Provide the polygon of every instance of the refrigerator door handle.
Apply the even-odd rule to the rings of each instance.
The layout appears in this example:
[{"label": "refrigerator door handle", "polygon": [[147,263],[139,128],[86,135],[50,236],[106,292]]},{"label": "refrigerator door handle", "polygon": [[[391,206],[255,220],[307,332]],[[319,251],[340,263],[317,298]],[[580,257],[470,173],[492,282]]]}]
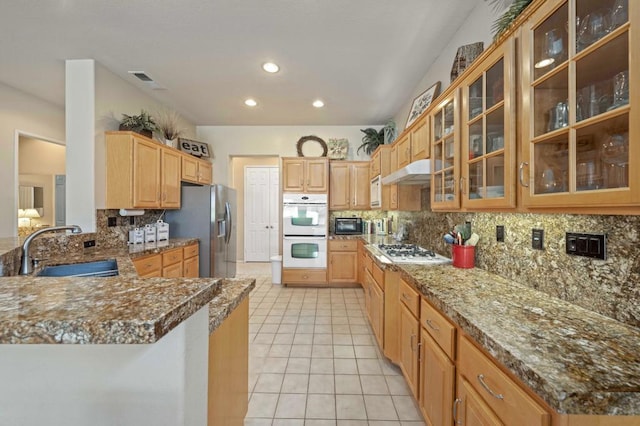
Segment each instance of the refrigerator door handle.
[{"label": "refrigerator door handle", "polygon": [[225,241],[227,244],[230,242],[232,229],[233,226],[232,219],[230,203],[229,202],[225,202],[225,222],[229,223],[228,224],[226,228],[226,232]]}]

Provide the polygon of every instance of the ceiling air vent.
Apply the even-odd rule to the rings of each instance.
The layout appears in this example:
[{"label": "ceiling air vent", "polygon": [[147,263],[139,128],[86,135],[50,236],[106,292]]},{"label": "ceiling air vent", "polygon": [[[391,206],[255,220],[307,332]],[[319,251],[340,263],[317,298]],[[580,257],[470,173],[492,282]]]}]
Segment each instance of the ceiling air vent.
[{"label": "ceiling air vent", "polygon": [[155,90],[160,90],[165,89],[161,86],[148,75],[143,71],[130,71],[127,73],[131,74],[146,84],[151,88]]}]

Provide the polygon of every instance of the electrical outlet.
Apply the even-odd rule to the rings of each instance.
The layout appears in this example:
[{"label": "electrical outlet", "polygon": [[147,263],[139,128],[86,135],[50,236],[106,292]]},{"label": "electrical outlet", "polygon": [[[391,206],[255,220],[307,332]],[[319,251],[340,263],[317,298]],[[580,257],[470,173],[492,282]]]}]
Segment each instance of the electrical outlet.
[{"label": "electrical outlet", "polygon": [[117,226],[117,217],[108,217],[108,227],[113,227]]},{"label": "electrical outlet", "polygon": [[565,237],[566,245],[566,253],[572,255],[588,257],[599,259],[606,260],[607,256],[606,243],[606,234],[597,234],[577,233],[567,232]]},{"label": "electrical outlet", "polygon": [[540,250],[544,250],[544,230],[540,229],[532,229],[532,248],[535,249]]},{"label": "electrical outlet", "polygon": [[496,228],[496,241],[499,242],[504,242],[504,225],[497,225]]},{"label": "electrical outlet", "polygon": [[87,248],[94,247],[96,244],[95,240],[88,240],[84,242],[84,248]]}]

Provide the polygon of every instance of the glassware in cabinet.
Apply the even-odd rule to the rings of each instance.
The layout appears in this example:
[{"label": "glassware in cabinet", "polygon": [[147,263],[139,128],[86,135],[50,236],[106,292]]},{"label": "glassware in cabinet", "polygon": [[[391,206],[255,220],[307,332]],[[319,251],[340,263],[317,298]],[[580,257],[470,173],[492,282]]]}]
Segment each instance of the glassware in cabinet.
[{"label": "glassware in cabinet", "polygon": [[[571,0],[548,2],[532,15],[523,30],[522,44],[523,48],[523,124],[521,176],[523,203],[524,207],[572,207],[630,206],[640,204],[639,160],[640,148],[632,142],[640,130],[640,124],[630,119],[633,101],[638,98],[638,91],[631,76],[638,72],[640,37],[630,29],[640,18],[640,5],[623,0]],[[567,57],[559,65],[556,60],[541,67],[547,31],[559,28],[563,20],[568,44]]]},{"label": "glassware in cabinet", "polygon": [[432,187],[432,209],[458,209],[460,205],[458,188],[456,184],[459,179],[459,134],[457,130],[459,126],[458,119],[458,89],[432,111],[432,142],[431,146],[433,166]]},{"label": "glassware in cabinet", "polygon": [[492,52],[482,59],[482,63],[469,76],[462,84],[463,101],[462,148],[461,162],[462,166],[461,192],[462,206],[469,208],[515,208],[515,202],[515,113],[515,89],[514,82],[515,37],[506,40]]}]

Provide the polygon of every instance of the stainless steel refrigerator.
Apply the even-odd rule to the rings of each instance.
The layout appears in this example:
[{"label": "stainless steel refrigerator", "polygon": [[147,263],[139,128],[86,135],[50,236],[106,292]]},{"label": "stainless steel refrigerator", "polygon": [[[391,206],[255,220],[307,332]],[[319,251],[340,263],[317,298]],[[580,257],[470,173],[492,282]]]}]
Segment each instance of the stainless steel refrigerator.
[{"label": "stainless steel refrigerator", "polygon": [[199,239],[199,273],[201,277],[236,277],[236,190],[225,186],[216,184],[209,186],[182,186],[181,191],[182,201],[180,210],[166,211],[165,221],[169,223],[170,237],[194,237]]}]

